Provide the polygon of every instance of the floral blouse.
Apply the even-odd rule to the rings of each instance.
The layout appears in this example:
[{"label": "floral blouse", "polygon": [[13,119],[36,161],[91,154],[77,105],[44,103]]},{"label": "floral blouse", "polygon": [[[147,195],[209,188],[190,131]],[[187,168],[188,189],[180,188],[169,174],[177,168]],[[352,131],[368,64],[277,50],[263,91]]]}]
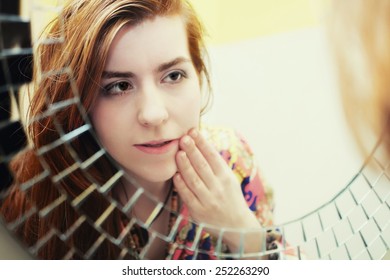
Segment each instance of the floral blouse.
[{"label": "floral blouse", "polygon": [[[253,153],[247,142],[237,133],[233,129],[212,127],[203,125],[201,129],[202,134],[214,145],[232,170],[240,183],[242,193],[250,209],[264,227],[272,226],[273,222],[273,194],[271,189],[267,187],[260,175],[256,166]],[[197,259],[218,259],[219,252],[228,252],[228,249],[222,244],[218,247],[218,238],[213,237],[206,230],[198,231],[199,226],[182,217],[188,217],[188,209],[185,204],[179,209],[179,196],[174,192],[172,196],[171,207],[182,215],[175,215],[171,214],[169,228],[175,230],[175,234],[168,246],[166,254],[166,259],[182,260]],[[133,240],[140,240],[140,230],[132,231]],[[267,235],[267,245],[269,241],[280,240],[275,234]],[[267,247],[268,250],[277,249],[273,247]],[[138,244],[138,248],[142,249],[142,244]],[[217,253],[216,247],[220,248]]]}]

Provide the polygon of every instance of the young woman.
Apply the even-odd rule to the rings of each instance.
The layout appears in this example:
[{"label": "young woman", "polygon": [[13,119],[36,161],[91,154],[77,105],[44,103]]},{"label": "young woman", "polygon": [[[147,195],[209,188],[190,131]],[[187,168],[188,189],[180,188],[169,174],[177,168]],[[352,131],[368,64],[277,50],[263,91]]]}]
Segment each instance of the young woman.
[{"label": "young woman", "polygon": [[279,257],[276,251],[281,238],[277,232],[265,232],[264,227],[272,224],[271,201],[255,166],[252,153],[246,142],[231,129],[218,129],[200,125],[200,117],[207,100],[201,89],[209,86],[209,79],[204,60],[203,28],[190,4],[184,0],[72,0],[67,4],[58,19],[52,23],[46,35],[48,40],[39,45],[35,60],[34,93],[30,108],[28,132],[33,147],[18,156],[12,163],[16,181],[3,202],[1,210],[6,222],[12,226],[32,252],[45,259],[73,258],[115,259],[119,258],[178,259],[211,259],[221,257],[264,257],[274,259]]}]

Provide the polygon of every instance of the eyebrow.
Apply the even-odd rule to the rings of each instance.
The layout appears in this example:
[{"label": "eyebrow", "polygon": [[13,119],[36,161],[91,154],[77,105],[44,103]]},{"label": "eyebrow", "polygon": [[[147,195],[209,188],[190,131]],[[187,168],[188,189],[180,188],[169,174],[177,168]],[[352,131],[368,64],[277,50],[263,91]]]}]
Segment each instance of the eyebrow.
[{"label": "eyebrow", "polygon": [[157,72],[162,72],[169,69],[170,68],[178,64],[185,63],[191,63],[191,60],[187,58],[183,57],[179,57],[174,59],[173,60],[166,63],[161,64],[157,69]]},{"label": "eyebrow", "polygon": [[[162,64],[157,67],[156,72],[161,72],[165,71],[174,66],[183,63],[191,63],[191,60],[187,58],[183,57],[178,57],[168,62]],[[130,72],[110,71],[103,71],[102,78],[106,79],[115,78],[131,78],[136,76],[134,73]]]},{"label": "eyebrow", "polygon": [[115,78],[130,78],[135,76],[132,72],[128,72],[110,71],[103,71],[102,78],[106,79]]}]

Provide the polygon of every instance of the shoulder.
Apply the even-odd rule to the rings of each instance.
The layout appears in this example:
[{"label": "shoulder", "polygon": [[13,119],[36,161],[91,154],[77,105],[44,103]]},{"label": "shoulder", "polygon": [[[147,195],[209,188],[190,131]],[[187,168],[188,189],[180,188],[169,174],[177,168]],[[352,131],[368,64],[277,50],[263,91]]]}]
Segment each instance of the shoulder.
[{"label": "shoulder", "polygon": [[201,124],[200,130],[205,137],[216,146],[217,149],[227,149],[231,148],[232,145],[238,145],[242,142],[246,142],[243,138],[240,133],[238,133],[235,129],[228,127],[222,126],[218,126],[205,124]]},{"label": "shoulder", "polygon": [[232,128],[216,126],[213,126],[202,124],[201,128],[201,132],[210,143],[216,148],[227,163],[233,170],[237,170],[244,177],[249,176],[255,166],[255,161],[254,157],[253,152],[249,145],[242,135],[234,129]]},{"label": "shoulder", "polygon": [[273,193],[272,188],[270,188],[258,169],[257,160],[249,144],[241,134],[232,128],[210,126],[208,125],[201,125],[201,132],[210,143],[214,145],[224,159],[232,170],[239,182],[244,196],[250,209],[254,211],[258,211],[263,217],[259,217],[263,224],[272,224],[271,214],[265,214],[272,212],[273,206]]}]

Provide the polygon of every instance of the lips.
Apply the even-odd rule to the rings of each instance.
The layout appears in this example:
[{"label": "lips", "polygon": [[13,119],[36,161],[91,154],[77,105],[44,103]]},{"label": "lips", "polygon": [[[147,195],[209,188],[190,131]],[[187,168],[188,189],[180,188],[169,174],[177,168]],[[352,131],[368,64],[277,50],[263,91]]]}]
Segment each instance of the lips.
[{"label": "lips", "polygon": [[140,144],[135,144],[134,146],[139,150],[145,153],[152,154],[164,154],[169,152],[178,146],[178,139],[172,139],[170,140],[162,140],[152,141]]},{"label": "lips", "polygon": [[169,140],[168,141],[153,143],[154,142],[150,143],[149,143],[137,145],[136,146],[152,147],[161,147],[170,143],[173,140]]}]

